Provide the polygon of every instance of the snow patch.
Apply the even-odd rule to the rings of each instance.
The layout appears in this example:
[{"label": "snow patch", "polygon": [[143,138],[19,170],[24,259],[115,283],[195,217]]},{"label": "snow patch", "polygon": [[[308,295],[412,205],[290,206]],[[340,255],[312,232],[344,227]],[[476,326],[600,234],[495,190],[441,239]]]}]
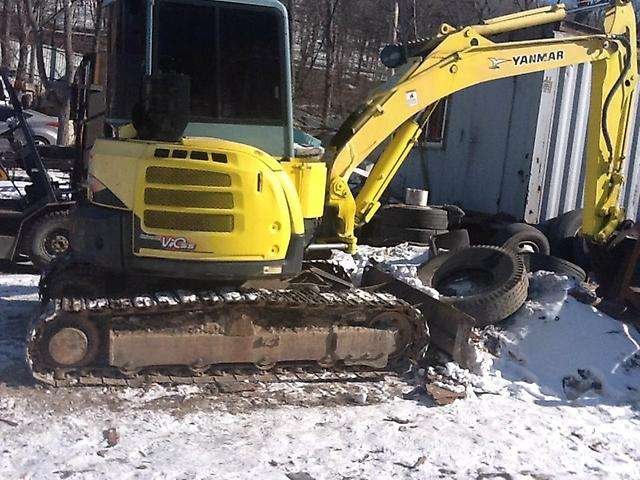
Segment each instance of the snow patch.
[{"label": "snow patch", "polygon": [[[481,331],[482,347],[476,350],[476,365],[470,372],[451,362],[429,368],[442,377],[441,386],[468,394],[466,399],[436,409],[426,396],[405,401],[393,380],[349,390],[339,385],[271,384],[264,386],[264,394],[273,398],[252,408],[254,392],[225,399],[195,385],[172,387],[152,386],[142,389],[106,389],[46,390],[27,384],[12,385],[22,352],[27,320],[38,307],[36,275],[0,275],[0,478],[80,478],[84,479],[137,478],[241,479],[251,477],[263,479],[311,478],[315,480],[354,478],[605,478],[640,479],[640,334],[636,328],[616,321],[567,295],[573,283],[566,278],[539,272],[532,276],[530,297],[525,306],[504,324]],[[428,249],[406,245],[385,249],[361,247],[355,257],[336,252],[333,257],[357,279],[372,257],[399,278],[414,282],[417,266],[428,260]],[[118,444],[109,447],[103,431],[114,428],[118,434]],[[330,402],[331,398],[349,395],[346,407]],[[326,399],[331,406],[310,407]]]},{"label": "snow patch", "polygon": [[372,261],[381,265],[383,269],[394,277],[422,291],[435,298],[440,298],[437,291],[424,285],[417,277],[418,267],[429,261],[430,255],[429,248],[407,243],[392,247],[381,247],[359,246],[355,256],[339,251],[333,251],[332,260],[340,265],[343,269],[349,273],[355,286],[361,284],[363,273],[367,265]]},{"label": "snow patch", "polygon": [[[0,200],[15,199],[19,199],[26,195],[25,190],[27,186],[31,184],[31,182],[25,172],[19,169],[14,170],[10,170],[9,174],[13,175],[14,183],[10,181],[0,181]],[[48,172],[53,182],[56,182],[63,189],[69,188],[70,177],[68,173],[63,172],[59,170],[49,170]]]},{"label": "snow patch", "polygon": [[607,316],[591,306],[582,304],[567,294],[574,282],[550,273],[538,272],[531,279],[530,297],[525,306],[502,326],[487,330],[488,338],[497,341],[498,358],[480,354],[476,371],[483,379],[483,387],[494,391],[508,387],[512,395],[521,398],[529,396],[534,400],[549,399],[591,401],[640,402],[640,368],[637,361],[640,356],[640,333],[637,328],[626,325]]},{"label": "snow patch", "polygon": [[159,399],[171,397],[179,397],[183,400],[202,393],[201,387],[194,385],[180,385],[173,387],[167,387],[160,385],[153,385],[145,389],[141,388],[127,388],[118,390],[118,397],[123,400],[141,404],[152,402]]}]

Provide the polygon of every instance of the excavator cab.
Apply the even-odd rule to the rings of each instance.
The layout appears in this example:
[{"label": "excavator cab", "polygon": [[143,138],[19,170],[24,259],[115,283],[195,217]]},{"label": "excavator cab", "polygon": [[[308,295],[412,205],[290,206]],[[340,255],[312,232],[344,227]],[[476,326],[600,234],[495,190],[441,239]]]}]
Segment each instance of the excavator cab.
[{"label": "excavator cab", "polygon": [[289,24],[285,6],[274,0],[211,1],[137,0],[117,0],[108,4],[105,16],[109,27],[106,66],[106,138],[96,140],[87,162],[87,198],[74,210],[74,260],[127,274],[239,283],[255,278],[296,276],[301,270],[303,255],[324,212],[327,166],[317,159],[294,159]]},{"label": "excavator cab", "polygon": [[[107,92],[108,122],[116,126],[132,122],[135,106],[139,104],[144,77],[163,74],[185,75],[189,82],[188,122],[182,135],[189,137],[213,137],[254,146],[279,159],[293,156],[292,97],[288,17],[282,3],[270,0],[253,0],[240,2],[210,1],[173,1],[117,0],[107,6],[106,16],[109,32]],[[171,98],[164,98],[165,107],[177,103]]]}]

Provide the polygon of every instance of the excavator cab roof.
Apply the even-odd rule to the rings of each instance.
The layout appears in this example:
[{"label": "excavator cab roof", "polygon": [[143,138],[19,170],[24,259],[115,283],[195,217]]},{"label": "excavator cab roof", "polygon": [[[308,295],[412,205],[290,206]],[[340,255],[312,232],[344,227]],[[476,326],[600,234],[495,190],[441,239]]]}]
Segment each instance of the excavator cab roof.
[{"label": "excavator cab roof", "polygon": [[109,121],[116,124],[130,122],[133,108],[139,101],[143,76],[158,73],[177,73],[187,75],[190,80],[190,116],[185,135],[221,138],[255,146],[278,158],[292,156],[292,97],[288,16],[284,5],[274,0],[116,0],[105,3],[107,20],[110,26],[107,88]]}]

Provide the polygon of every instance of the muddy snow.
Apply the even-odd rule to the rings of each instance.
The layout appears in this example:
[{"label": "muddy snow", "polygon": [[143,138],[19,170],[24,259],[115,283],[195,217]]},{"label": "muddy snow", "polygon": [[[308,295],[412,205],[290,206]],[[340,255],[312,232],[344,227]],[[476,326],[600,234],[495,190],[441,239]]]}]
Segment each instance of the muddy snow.
[{"label": "muddy snow", "polygon": [[[349,386],[333,385],[277,384],[261,386],[256,392],[223,395],[204,387],[191,386],[112,390],[97,388],[51,390],[31,384],[22,360],[27,319],[37,312],[37,276],[14,271],[0,275],[0,478],[49,479],[295,479],[354,479],[499,478],[503,479],[640,478],[640,334],[635,327],[624,325],[571,298],[566,292],[575,285],[565,278],[543,273],[534,274],[529,302],[502,326],[484,331],[473,371],[463,370],[450,363],[433,368],[467,392],[467,398],[439,408],[425,395],[404,399],[411,386],[394,377],[382,383]],[[352,275],[359,276],[368,256],[374,255],[386,262],[390,271],[402,278],[415,278],[415,266],[425,260],[429,252],[405,246],[398,249],[362,251],[354,259],[343,257],[339,261],[350,265]]]}]

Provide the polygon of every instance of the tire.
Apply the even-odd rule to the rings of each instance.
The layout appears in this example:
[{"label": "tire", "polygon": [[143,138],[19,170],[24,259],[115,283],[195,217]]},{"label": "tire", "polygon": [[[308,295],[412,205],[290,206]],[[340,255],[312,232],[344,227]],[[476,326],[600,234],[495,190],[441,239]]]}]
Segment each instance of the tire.
[{"label": "tire", "polygon": [[407,241],[415,243],[421,243],[426,244],[430,243],[432,239],[436,236],[441,234],[446,233],[446,231],[438,230],[420,229],[414,228],[408,228],[404,230],[407,240]]},{"label": "tire", "polygon": [[403,228],[381,224],[377,224],[374,228],[372,237],[370,242],[371,246],[393,246],[407,242],[423,244],[429,244],[432,238],[436,236],[448,232],[440,230],[421,229],[415,228]]},{"label": "tire", "polygon": [[[419,269],[418,276],[424,284],[441,292],[440,300],[474,317],[478,326],[485,326],[502,321],[517,311],[525,303],[528,292],[528,276],[522,259],[514,253],[503,248],[492,246],[474,246],[437,256]],[[464,292],[452,288],[452,283],[471,275],[478,279],[482,286],[473,285]]]},{"label": "tire", "polygon": [[51,144],[50,143],[46,138],[39,136],[35,135],[37,136],[34,136],[34,141],[36,145],[37,146],[48,146]]},{"label": "tire", "polygon": [[436,236],[435,243],[438,249],[444,249],[450,251],[458,250],[464,248],[468,248],[470,245],[470,239],[468,231],[464,229],[460,229],[458,230],[454,230],[450,232]]},{"label": "tire", "polygon": [[586,239],[581,236],[578,236],[571,239],[569,239],[571,251],[567,258],[565,259],[579,266],[586,271],[593,269],[592,260],[592,255],[590,250],[589,243]]},{"label": "tire", "polygon": [[586,281],[587,276],[585,271],[579,266],[566,260],[548,255],[536,253],[525,253],[521,255],[526,268],[529,272],[546,271],[552,272],[559,275],[565,275],[575,280],[580,283]]},{"label": "tire", "polygon": [[69,252],[71,244],[70,237],[70,223],[68,217],[68,211],[58,211],[46,215],[37,220],[31,227],[25,242],[26,249],[25,253],[28,255],[35,267],[41,270],[45,269],[52,261],[63,256]]},{"label": "tire", "polygon": [[499,230],[494,237],[492,243],[517,253],[529,252],[538,253],[549,255],[551,251],[550,244],[545,234],[536,228],[530,225],[522,223],[513,223]]},{"label": "tire", "polygon": [[448,212],[440,208],[415,206],[401,204],[397,205],[387,205],[380,210],[378,220],[380,224],[397,227],[408,228],[434,230],[448,230]]},{"label": "tire", "polygon": [[449,230],[453,230],[461,226],[464,219],[466,215],[465,211],[461,208],[455,205],[443,205],[441,208],[447,211],[448,217],[448,226]]},{"label": "tire", "polygon": [[583,216],[583,210],[579,209],[567,212],[551,220],[547,224],[548,238],[550,242],[551,250],[551,254],[557,257],[573,260],[574,258],[575,240],[579,233],[582,226]]}]

